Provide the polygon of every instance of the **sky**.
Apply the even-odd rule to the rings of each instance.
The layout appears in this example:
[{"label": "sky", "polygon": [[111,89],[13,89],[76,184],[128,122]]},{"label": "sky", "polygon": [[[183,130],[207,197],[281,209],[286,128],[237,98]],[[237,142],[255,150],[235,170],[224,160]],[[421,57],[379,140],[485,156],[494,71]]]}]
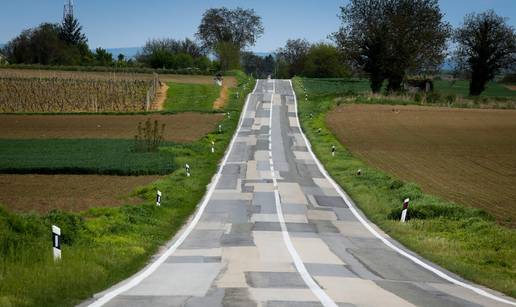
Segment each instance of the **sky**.
[{"label": "sky", "polygon": [[[327,35],[337,30],[340,24],[338,17],[339,7],[346,4],[347,0],[239,0],[193,0],[188,1],[166,0],[74,0],[75,14],[88,38],[90,47],[119,48],[142,46],[149,38],[170,38],[181,39],[194,36],[204,11],[209,8],[225,6],[231,8],[239,6],[245,8],[253,8],[262,19],[265,30],[264,34],[250,50],[258,52],[271,52],[282,46],[290,38],[305,38],[313,43],[327,39]],[[34,27],[43,22],[59,22],[62,17],[64,0],[2,0],[0,4],[0,43],[5,43],[16,36],[24,29]],[[454,26],[460,25],[465,14],[493,9],[500,15],[509,18],[509,23],[516,28],[516,0],[440,0],[440,6],[445,15],[445,19]]]}]

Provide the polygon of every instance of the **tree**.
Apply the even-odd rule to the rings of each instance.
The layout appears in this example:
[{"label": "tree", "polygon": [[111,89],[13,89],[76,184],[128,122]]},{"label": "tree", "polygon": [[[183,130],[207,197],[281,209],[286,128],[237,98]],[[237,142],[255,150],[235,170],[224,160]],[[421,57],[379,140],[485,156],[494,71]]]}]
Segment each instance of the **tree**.
[{"label": "tree", "polygon": [[44,23],[35,28],[24,30],[20,35],[8,42],[3,51],[9,62],[16,64],[22,63],[27,64],[58,65],[79,65],[81,61],[80,49],[75,46],[69,46],[59,38],[60,28],[58,24]]},{"label": "tree", "polygon": [[384,80],[388,80],[387,91],[400,91],[402,82],[408,72],[425,73],[437,70],[445,57],[446,43],[450,33],[450,25],[444,21],[437,0],[352,0],[347,6],[341,7],[341,19],[343,24],[338,32],[332,34],[335,40],[348,56],[353,67],[361,69],[370,75],[371,87],[374,93],[379,91]]},{"label": "tree", "polygon": [[255,54],[251,52],[242,52],[242,67],[246,73],[252,75],[257,78],[265,78],[269,75],[273,74],[275,66],[275,61],[273,55],[268,55],[264,57]]},{"label": "tree", "polygon": [[455,52],[455,57],[459,67],[463,68],[468,71],[471,75],[470,85],[469,89],[470,95],[476,96],[481,94],[485,89],[486,83],[494,78],[496,74],[516,63],[516,34],[515,29],[507,24],[505,19],[495,14],[493,10],[478,14],[472,14],[465,17],[463,25],[454,32],[454,40],[457,44],[457,48]]},{"label": "tree", "polygon": [[166,39],[154,39],[147,41],[141,53],[140,52],[137,56],[138,61],[146,64],[154,68],[165,68],[169,69],[188,68],[194,67],[204,71],[208,69],[210,62],[206,55],[205,49],[196,42],[187,38],[183,40],[179,40],[164,38]]},{"label": "tree", "polygon": [[375,93],[379,92],[385,79],[384,67],[385,55],[385,51],[387,47],[387,32],[388,26],[384,16],[388,0],[352,0],[350,4],[341,8],[341,13],[340,18],[343,24],[339,30],[332,35],[337,44],[343,51],[349,64],[356,70],[362,70],[369,74],[371,90]]},{"label": "tree", "polygon": [[323,43],[319,43],[311,46],[306,56],[302,75],[306,77],[319,78],[333,78],[348,76],[348,68],[343,64],[342,55],[335,46]]},{"label": "tree", "polygon": [[96,61],[96,64],[100,66],[110,66],[113,62],[113,58],[112,54],[107,51],[107,50],[100,47],[97,47],[95,51],[94,57]]},{"label": "tree", "polygon": [[286,75],[283,73],[281,73],[281,77],[290,78],[296,75],[299,75],[303,72],[306,55],[308,54],[310,48],[310,44],[307,40],[303,39],[288,39],[284,47],[278,49],[276,52],[280,68],[279,67],[280,71],[286,71]]},{"label": "tree", "polygon": [[62,23],[60,27],[59,35],[61,40],[69,44],[78,46],[79,45],[88,43],[85,34],[82,33],[82,27],[79,23],[77,19],[71,14],[67,14],[64,18]]},{"label": "tree", "polygon": [[224,70],[235,68],[240,64],[240,53],[244,48],[254,45],[257,39],[262,35],[264,31],[260,17],[256,15],[254,10],[238,8],[231,10],[222,6],[222,8],[213,8],[209,9],[204,13],[196,35],[203,43],[204,47],[216,53]]}]

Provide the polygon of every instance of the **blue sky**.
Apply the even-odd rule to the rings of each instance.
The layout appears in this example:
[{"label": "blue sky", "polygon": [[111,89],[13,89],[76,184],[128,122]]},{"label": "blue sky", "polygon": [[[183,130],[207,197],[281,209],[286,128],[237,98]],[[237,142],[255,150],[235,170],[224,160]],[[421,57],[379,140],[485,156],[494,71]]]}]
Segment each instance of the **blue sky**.
[{"label": "blue sky", "polygon": [[[340,7],[348,2],[344,0],[299,0],[295,1],[277,0],[244,1],[226,0],[194,0],[186,1],[164,0],[140,1],[130,0],[75,0],[75,12],[89,39],[90,48],[101,46],[105,48],[142,46],[148,38],[157,38],[168,37],[177,38],[192,37],[201,19],[202,14],[207,8],[219,6],[253,8],[262,18],[265,29],[265,33],[251,49],[255,51],[270,52],[283,45],[288,38],[302,37],[314,42],[325,39],[327,35],[339,27],[338,13]],[[57,22],[61,20],[64,0],[3,0],[0,9],[0,43],[4,43],[16,36],[21,30],[35,26],[44,21]],[[516,27],[516,0],[440,0],[441,9],[446,13],[446,18],[454,27],[460,24],[465,14],[493,9],[500,15],[510,18],[509,23]]]}]

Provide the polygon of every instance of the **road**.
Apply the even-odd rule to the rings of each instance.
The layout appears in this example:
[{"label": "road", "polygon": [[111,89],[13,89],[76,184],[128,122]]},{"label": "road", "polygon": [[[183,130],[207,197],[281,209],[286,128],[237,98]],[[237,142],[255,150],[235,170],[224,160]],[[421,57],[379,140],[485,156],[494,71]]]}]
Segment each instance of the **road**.
[{"label": "road", "polygon": [[406,250],[365,219],[345,193],[330,180],[311,152],[299,127],[296,103],[291,83],[287,80],[260,80],[249,97],[236,135],[197,213],[165,250],[137,275],[102,293],[83,305],[102,306],[330,306],[509,306],[500,301],[515,302],[478,286],[468,283]]}]

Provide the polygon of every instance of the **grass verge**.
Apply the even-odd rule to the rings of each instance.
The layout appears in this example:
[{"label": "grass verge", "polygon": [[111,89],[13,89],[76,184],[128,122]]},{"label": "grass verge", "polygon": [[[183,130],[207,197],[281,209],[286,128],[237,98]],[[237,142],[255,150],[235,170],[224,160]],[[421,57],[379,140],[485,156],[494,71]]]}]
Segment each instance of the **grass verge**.
[{"label": "grass verge", "polygon": [[[253,81],[239,74],[240,87],[230,90],[230,104],[232,113],[223,121],[224,129],[220,132],[213,132],[195,143],[163,146],[161,150],[174,156],[178,165],[190,164],[192,176],[186,177],[183,168],[179,168],[151,185],[137,189],[134,193],[146,200],[143,205],[130,205],[114,208],[97,208],[76,214],[57,211],[53,211],[45,215],[25,214],[15,214],[0,208],[0,306],[72,306],[96,293],[133,274],[146,263],[162,244],[168,240],[185,222],[194,211],[212,177],[237,125],[245,95],[236,96],[236,91],[243,91],[243,84],[246,84],[245,94],[253,88]],[[52,259],[50,227],[54,223],[62,228],[62,243],[63,258],[60,263],[55,264]],[[163,192],[162,207],[155,207],[154,200],[156,188]],[[216,152],[212,154],[210,150],[212,139],[216,145]]]},{"label": "grass verge", "polygon": [[[324,89],[318,88],[316,80],[311,80],[302,86],[305,79],[295,78],[293,84],[299,100],[299,115],[303,130],[311,142],[314,152],[334,179],[345,189],[368,218],[395,239],[422,256],[467,279],[504,293],[516,298],[516,231],[501,226],[495,223],[493,218],[483,211],[477,209],[465,208],[424,193],[416,184],[403,182],[368,166],[350,154],[325,125],[325,114],[335,106],[336,93],[325,93]],[[410,220],[403,224],[399,222],[402,200],[407,197],[411,198]],[[336,145],[336,157],[331,157],[331,145]],[[304,86],[307,91],[309,99],[305,100]],[[355,175],[358,169],[362,170],[362,176]]]},{"label": "grass verge", "polygon": [[175,169],[173,152],[164,149],[157,152],[133,152],[134,140],[81,139],[25,139],[23,140],[0,140],[0,173],[23,174],[92,174],[115,175],[137,175],[166,174],[170,173]]}]

